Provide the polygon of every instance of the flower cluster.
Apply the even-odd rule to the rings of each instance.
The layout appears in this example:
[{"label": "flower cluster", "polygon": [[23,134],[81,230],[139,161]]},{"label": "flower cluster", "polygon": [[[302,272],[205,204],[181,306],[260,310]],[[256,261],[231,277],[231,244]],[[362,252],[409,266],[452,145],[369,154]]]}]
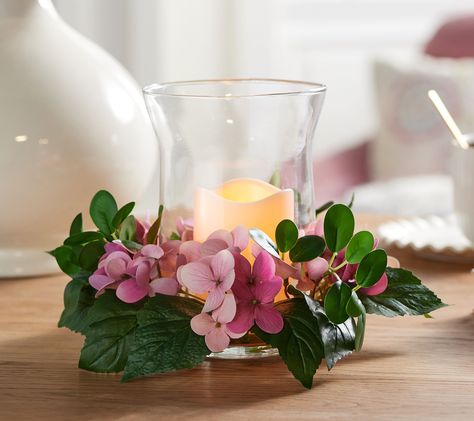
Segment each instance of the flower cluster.
[{"label": "flower cluster", "polygon": [[64,244],[51,251],[61,269],[73,278],[65,289],[65,309],[58,324],[86,335],[86,343],[81,353],[80,367],[93,371],[108,372],[124,371],[124,380],[146,375],[198,365],[210,352],[221,352],[233,343],[247,343],[256,339],[278,349],[288,368],[305,387],[311,387],[315,371],[324,358],[329,369],[341,358],[362,348],[367,312],[388,316],[405,315],[424,315],[445,305],[410,272],[399,268],[398,262],[387,255],[369,231],[355,232],[355,221],[350,207],[342,204],[328,206],[326,215],[299,229],[292,220],[281,220],[271,237],[256,228],[235,227],[232,231],[217,230],[202,242],[194,240],[192,221],[178,218],[175,231],[168,237],[160,232],[163,207],[152,224],[140,221],[131,214],[135,203],[129,203],[118,209],[114,197],[104,190],[94,195],[89,213],[98,231],[83,231],[81,213],[74,220]]}]

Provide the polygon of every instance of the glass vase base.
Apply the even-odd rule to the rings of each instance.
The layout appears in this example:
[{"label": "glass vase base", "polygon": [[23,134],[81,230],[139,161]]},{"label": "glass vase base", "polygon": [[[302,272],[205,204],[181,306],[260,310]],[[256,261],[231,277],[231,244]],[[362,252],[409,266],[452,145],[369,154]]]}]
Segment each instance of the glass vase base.
[{"label": "glass vase base", "polygon": [[279,354],[277,349],[267,345],[259,345],[257,346],[234,346],[227,348],[221,352],[214,352],[209,354],[207,358],[212,359],[241,359],[239,360],[257,359],[278,356]]}]

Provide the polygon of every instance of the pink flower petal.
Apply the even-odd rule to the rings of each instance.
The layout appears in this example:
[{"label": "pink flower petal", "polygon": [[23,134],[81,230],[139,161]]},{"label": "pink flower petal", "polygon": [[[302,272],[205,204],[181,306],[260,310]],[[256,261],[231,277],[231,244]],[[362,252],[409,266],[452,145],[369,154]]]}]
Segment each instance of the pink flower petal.
[{"label": "pink flower petal", "polygon": [[275,274],[280,277],[284,279],[291,278],[289,277],[297,279],[298,275],[298,269],[288,264],[282,260],[272,256],[276,266]]},{"label": "pink flower petal", "polygon": [[230,338],[227,334],[224,326],[218,328],[217,327],[210,331],[205,337],[205,341],[208,348],[213,352],[220,352],[229,346],[230,342]]},{"label": "pink flower petal", "polygon": [[246,284],[251,276],[251,265],[249,261],[245,257],[239,253],[234,252],[233,255],[235,264],[234,265],[235,277],[236,281],[239,281]]},{"label": "pink flower petal", "polygon": [[234,245],[233,236],[230,232],[222,229],[214,231],[210,236],[209,234],[208,240],[215,239],[216,239],[220,240],[226,244],[226,247],[223,248],[225,248],[230,247]]},{"label": "pink flower petal", "polygon": [[268,252],[264,251],[257,256],[253,266],[252,275],[254,279],[260,282],[272,279],[274,277],[276,268],[275,263],[273,259]]},{"label": "pink flower petal", "polygon": [[213,320],[211,316],[206,313],[202,313],[193,317],[190,322],[192,330],[197,334],[203,336],[209,333],[213,328],[214,330],[216,324],[215,320]]},{"label": "pink flower petal", "polygon": [[[127,265],[126,261],[120,258],[111,258],[113,259],[108,259],[108,260],[104,267],[107,275],[115,280],[120,280],[122,276],[126,271],[127,267]],[[116,252],[119,253],[121,252]]]},{"label": "pink flower petal", "polygon": [[150,281],[150,265],[147,263],[142,263],[137,266],[136,275],[136,280],[137,284],[141,287],[147,287]]},{"label": "pink flower petal", "polygon": [[235,339],[243,337],[247,332],[236,333],[230,330],[229,331],[228,324],[225,325],[225,330],[228,336],[231,338]]},{"label": "pink flower petal", "polygon": [[304,279],[299,279],[296,286],[298,290],[303,291],[309,291],[313,289],[315,285],[315,283],[308,278],[305,277]]},{"label": "pink flower petal", "polygon": [[276,276],[270,280],[262,282],[257,282],[255,285],[255,291],[254,289],[255,297],[258,302],[263,304],[268,303],[272,303],[275,297],[281,289],[282,285],[282,279]]},{"label": "pink flower petal", "polygon": [[220,288],[216,288],[212,290],[211,290],[208,295],[205,302],[202,312],[205,313],[212,311],[216,309],[223,303],[225,296],[225,292]]},{"label": "pink flower petal", "polygon": [[116,294],[119,299],[127,303],[134,303],[140,300],[145,297],[148,293],[148,285],[143,287],[138,285],[137,284],[134,279],[130,279],[119,283],[121,284],[117,287]]},{"label": "pink flower petal", "polygon": [[214,276],[209,265],[199,262],[192,262],[179,267],[177,274],[179,282],[194,293],[204,293],[209,291],[215,287],[215,283],[213,280]]},{"label": "pink flower petal", "polygon": [[187,241],[182,243],[179,249],[179,253],[183,254],[186,258],[187,262],[191,262],[199,260],[201,257],[201,245],[199,242],[195,241]]},{"label": "pink flower petal", "polygon": [[[212,257],[211,264],[212,271],[214,275],[214,280],[219,280],[223,282],[227,278],[230,273],[232,273],[232,278],[235,278],[234,267],[235,263],[234,258],[231,253],[227,250],[222,250]],[[229,286],[227,289],[231,288]]]},{"label": "pink flower petal", "polygon": [[235,295],[236,299],[240,301],[250,301],[254,299],[254,295],[253,290],[247,281],[248,281],[248,279],[244,281],[239,281],[236,279],[232,286],[232,291]]},{"label": "pink flower petal", "polygon": [[316,257],[316,258],[310,261],[305,263],[305,268],[308,273],[310,279],[318,281],[322,278],[323,275],[327,270],[329,266],[327,261],[324,259],[320,257]]},{"label": "pink flower petal", "polygon": [[159,259],[164,255],[164,251],[163,250],[160,246],[149,244],[150,245],[146,245],[140,250],[140,254],[146,257],[157,259]]},{"label": "pink flower petal", "polygon": [[255,319],[257,326],[265,332],[271,334],[275,334],[280,332],[284,328],[284,323],[282,315],[275,309],[271,303],[266,304],[260,304],[256,306],[255,313]]},{"label": "pink flower petal", "polygon": [[116,240],[112,242],[107,242],[104,247],[107,254],[111,254],[112,252],[119,251],[126,253],[128,252],[126,248],[123,246],[121,242],[118,242],[118,240]]},{"label": "pink flower petal", "polygon": [[311,223],[307,226],[304,229],[305,235],[316,235],[322,237],[324,236],[324,222],[323,224],[324,219],[322,218],[316,221]]},{"label": "pink flower petal", "polygon": [[233,239],[233,246],[237,247],[242,251],[246,249],[248,245],[249,241],[249,234],[247,228],[241,225],[239,225],[231,232]]},{"label": "pink flower petal", "polygon": [[237,304],[236,315],[232,321],[227,324],[227,328],[233,332],[237,334],[242,333],[246,333],[253,326],[255,318],[255,306],[249,302],[241,302]]},{"label": "pink flower petal", "polygon": [[176,279],[172,278],[158,278],[151,281],[149,285],[153,292],[165,295],[175,296],[179,292],[180,287]]},{"label": "pink flower petal", "polygon": [[105,275],[95,274],[94,274],[89,277],[89,282],[92,287],[99,291],[100,291],[105,288],[109,285],[115,282],[115,280]]},{"label": "pink flower petal", "polygon": [[378,282],[371,287],[367,288],[361,288],[360,291],[362,294],[371,296],[378,295],[384,292],[388,285],[388,279],[386,274],[384,273]]},{"label": "pink flower petal", "polygon": [[213,311],[212,317],[219,323],[227,323],[231,321],[235,317],[236,311],[236,303],[235,298],[232,292],[227,292],[221,305],[217,309]]},{"label": "pink flower petal", "polygon": [[351,280],[354,279],[357,270],[359,265],[357,264],[347,264],[342,271],[342,275],[339,270],[338,273],[341,279],[346,282]]},{"label": "pink flower petal", "polygon": [[209,239],[202,243],[200,250],[202,256],[212,256],[219,252],[219,251],[227,249],[228,247],[227,243],[223,240],[219,239]]}]

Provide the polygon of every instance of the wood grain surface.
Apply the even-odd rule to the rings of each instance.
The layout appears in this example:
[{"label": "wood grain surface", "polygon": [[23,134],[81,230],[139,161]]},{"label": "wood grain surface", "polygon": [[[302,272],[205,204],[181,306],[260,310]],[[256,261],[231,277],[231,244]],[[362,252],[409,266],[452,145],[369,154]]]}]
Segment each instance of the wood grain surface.
[{"label": "wood grain surface", "polygon": [[[62,308],[62,292],[67,280],[64,275],[32,279],[0,280],[0,420],[133,420],[137,419],[270,420],[398,420],[474,420],[474,276],[469,265],[456,265],[425,261],[392,249],[391,254],[399,258],[403,266],[415,271],[450,307],[437,311],[432,320],[419,317],[388,319],[369,315],[364,349],[341,362],[329,373],[325,367],[320,366],[312,390],[306,390],[295,380],[278,357],[252,361],[207,361],[201,366],[192,370],[166,374],[121,384],[119,375],[103,375],[90,373],[76,368],[82,341],[81,336],[55,327]],[[375,227],[384,217],[359,217],[359,226]]]}]

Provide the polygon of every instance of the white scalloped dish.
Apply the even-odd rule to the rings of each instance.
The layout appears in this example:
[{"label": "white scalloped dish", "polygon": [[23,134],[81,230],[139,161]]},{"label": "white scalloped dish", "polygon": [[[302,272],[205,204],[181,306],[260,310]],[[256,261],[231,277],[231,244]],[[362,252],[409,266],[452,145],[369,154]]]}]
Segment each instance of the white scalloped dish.
[{"label": "white scalloped dish", "polygon": [[422,257],[434,260],[438,260],[470,263],[474,263],[474,246],[464,235],[458,225],[454,215],[443,217],[431,215],[433,216],[407,218],[399,219],[381,225],[378,229],[378,235],[381,242],[384,246],[394,246],[399,248],[412,250],[416,254]]}]

